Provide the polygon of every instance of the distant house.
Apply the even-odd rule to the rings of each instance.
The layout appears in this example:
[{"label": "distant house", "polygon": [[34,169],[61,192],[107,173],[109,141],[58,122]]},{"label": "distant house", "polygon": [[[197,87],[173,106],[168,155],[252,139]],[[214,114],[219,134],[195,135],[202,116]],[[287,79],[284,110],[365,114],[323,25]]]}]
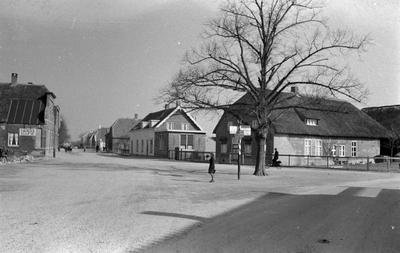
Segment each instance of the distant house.
[{"label": "distant house", "polygon": [[129,131],[139,123],[140,121],[137,114],[135,114],[135,118],[120,118],[115,121],[110,127],[108,134],[106,134],[106,142],[107,150],[116,153],[121,152],[121,150],[129,150],[130,145],[129,144]]},{"label": "distant house", "polygon": [[27,154],[51,156],[55,154],[55,149],[58,145],[58,134],[60,123],[59,108],[55,103],[56,96],[43,85],[35,85],[31,83],[25,84],[21,84],[17,82],[18,74],[12,73],[11,83],[0,83],[0,147],[8,149],[11,154],[20,155]]},{"label": "distant house", "polygon": [[369,115],[372,118],[378,122],[385,127],[388,131],[388,133],[382,141],[381,150],[381,155],[385,155],[392,156],[400,152],[399,144],[400,130],[400,105],[388,105],[390,106],[371,107],[363,108],[362,111]]},{"label": "distant house", "polygon": [[[324,99],[315,104],[309,102],[312,98],[300,95],[294,96],[289,93],[282,93],[281,96],[292,96],[292,101],[309,106],[302,108],[293,108],[277,111],[275,115],[283,113],[273,124],[268,133],[266,148],[267,162],[270,161],[274,148],[277,148],[281,155],[280,160],[285,164],[289,164],[288,155],[292,155],[291,165],[307,165],[310,156],[314,157],[311,163],[327,165],[327,157],[331,156],[337,158],[336,160],[328,160],[329,163],[341,161],[341,158],[350,157],[352,163],[366,162],[367,158],[380,154],[380,140],[386,135],[384,127],[347,101]],[[230,114],[225,113],[220,120],[214,130],[216,137],[216,155],[221,163],[230,163],[237,159],[237,150],[234,145],[236,140],[229,132],[229,126],[238,126],[237,119]],[[254,164],[257,156],[257,144],[253,133],[249,136],[245,136],[241,142],[244,162],[250,164]],[[235,103],[237,104],[246,104],[251,97],[247,93]],[[254,119],[249,116],[244,116],[245,120],[242,124],[251,125]]]},{"label": "distant house", "polygon": [[97,145],[101,150],[107,149],[106,148],[106,136],[109,132],[109,128],[104,128],[99,125],[99,128],[92,132],[85,133],[81,138],[81,141],[84,148],[89,149],[95,149]]},{"label": "distant house", "polygon": [[148,114],[146,117],[129,132],[130,140],[130,153],[136,155],[140,155],[162,157],[169,158],[169,152],[176,150],[174,149],[193,151],[205,151],[205,143],[206,133],[188,113],[179,106],[172,108],[167,107],[163,110]]}]

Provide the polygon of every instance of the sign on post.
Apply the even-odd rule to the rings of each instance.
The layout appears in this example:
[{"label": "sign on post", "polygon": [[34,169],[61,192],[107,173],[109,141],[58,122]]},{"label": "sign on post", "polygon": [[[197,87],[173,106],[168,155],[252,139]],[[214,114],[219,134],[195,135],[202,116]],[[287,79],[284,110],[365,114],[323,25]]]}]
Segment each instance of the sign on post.
[{"label": "sign on post", "polygon": [[240,125],[239,130],[240,128],[240,134],[244,136],[250,136],[251,134],[251,127],[248,125]]},{"label": "sign on post", "polygon": [[240,179],[240,175],[241,151],[241,139],[245,136],[251,136],[251,127],[248,125],[240,125],[239,127],[237,126],[229,126],[229,131],[231,135],[235,135],[234,136],[232,139],[233,149],[237,148],[238,154],[238,180]]},{"label": "sign on post", "polygon": [[237,134],[238,132],[238,127],[236,126],[230,126],[229,130],[230,134]]}]

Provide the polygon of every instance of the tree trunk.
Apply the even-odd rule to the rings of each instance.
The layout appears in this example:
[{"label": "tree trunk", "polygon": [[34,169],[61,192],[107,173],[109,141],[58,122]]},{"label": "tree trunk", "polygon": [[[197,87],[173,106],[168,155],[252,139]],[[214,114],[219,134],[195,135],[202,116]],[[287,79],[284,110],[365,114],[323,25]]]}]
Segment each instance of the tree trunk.
[{"label": "tree trunk", "polygon": [[265,171],[266,150],[267,135],[268,129],[262,129],[257,132],[256,136],[257,148],[257,154],[255,171],[254,171],[253,175],[259,176],[263,176],[268,175]]}]

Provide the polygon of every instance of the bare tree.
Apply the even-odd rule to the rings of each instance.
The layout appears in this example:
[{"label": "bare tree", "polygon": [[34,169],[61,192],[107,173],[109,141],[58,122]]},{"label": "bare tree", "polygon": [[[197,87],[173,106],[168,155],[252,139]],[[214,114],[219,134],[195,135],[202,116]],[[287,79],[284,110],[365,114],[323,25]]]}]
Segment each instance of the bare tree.
[{"label": "bare tree", "polygon": [[[238,120],[243,122],[246,115],[250,115],[253,119],[251,125],[258,147],[255,175],[265,175],[265,146],[269,129],[275,120],[283,113],[285,108],[305,105],[292,103],[293,96],[281,96],[288,87],[296,86],[302,93],[314,98],[314,102],[325,95],[346,97],[359,101],[366,96],[366,91],[358,79],[351,74],[345,58],[352,52],[361,53],[369,42],[368,36],[358,37],[348,30],[332,30],[321,14],[323,6],[318,2],[311,0],[243,0],[241,1],[228,1],[221,5],[218,17],[209,21],[203,34],[204,44],[200,47],[187,52],[183,59],[184,65],[173,79],[160,93],[159,99],[163,102],[171,102],[179,100],[182,107],[197,110],[222,110],[235,116]],[[242,96],[244,91],[252,98],[237,104],[236,99]]]},{"label": "bare tree", "polygon": [[391,157],[395,156],[394,151],[398,152],[398,150],[400,143],[400,127],[395,124],[390,124],[390,126],[386,128],[388,129],[387,136],[387,140],[388,141],[384,142],[384,146],[390,150],[390,155]]},{"label": "bare tree", "polygon": [[71,138],[66,120],[62,115],[61,117],[61,121],[59,131],[59,143],[62,144],[68,142],[69,142],[70,138]]}]

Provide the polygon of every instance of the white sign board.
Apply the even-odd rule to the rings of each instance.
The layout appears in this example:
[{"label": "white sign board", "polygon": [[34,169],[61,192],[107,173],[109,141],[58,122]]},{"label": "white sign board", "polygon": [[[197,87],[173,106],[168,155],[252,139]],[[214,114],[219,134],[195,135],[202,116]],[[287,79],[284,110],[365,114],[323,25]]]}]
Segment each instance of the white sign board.
[{"label": "white sign board", "polygon": [[248,125],[241,125],[240,128],[240,133],[244,135],[245,136],[250,136],[251,134],[251,127]]},{"label": "white sign board", "polygon": [[229,129],[230,134],[236,134],[238,131],[238,126],[230,126]]},{"label": "white sign board", "polygon": [[36,129],[34,128],[20,128],[19,131],[19,135],[22,136],[36,136]]}]

